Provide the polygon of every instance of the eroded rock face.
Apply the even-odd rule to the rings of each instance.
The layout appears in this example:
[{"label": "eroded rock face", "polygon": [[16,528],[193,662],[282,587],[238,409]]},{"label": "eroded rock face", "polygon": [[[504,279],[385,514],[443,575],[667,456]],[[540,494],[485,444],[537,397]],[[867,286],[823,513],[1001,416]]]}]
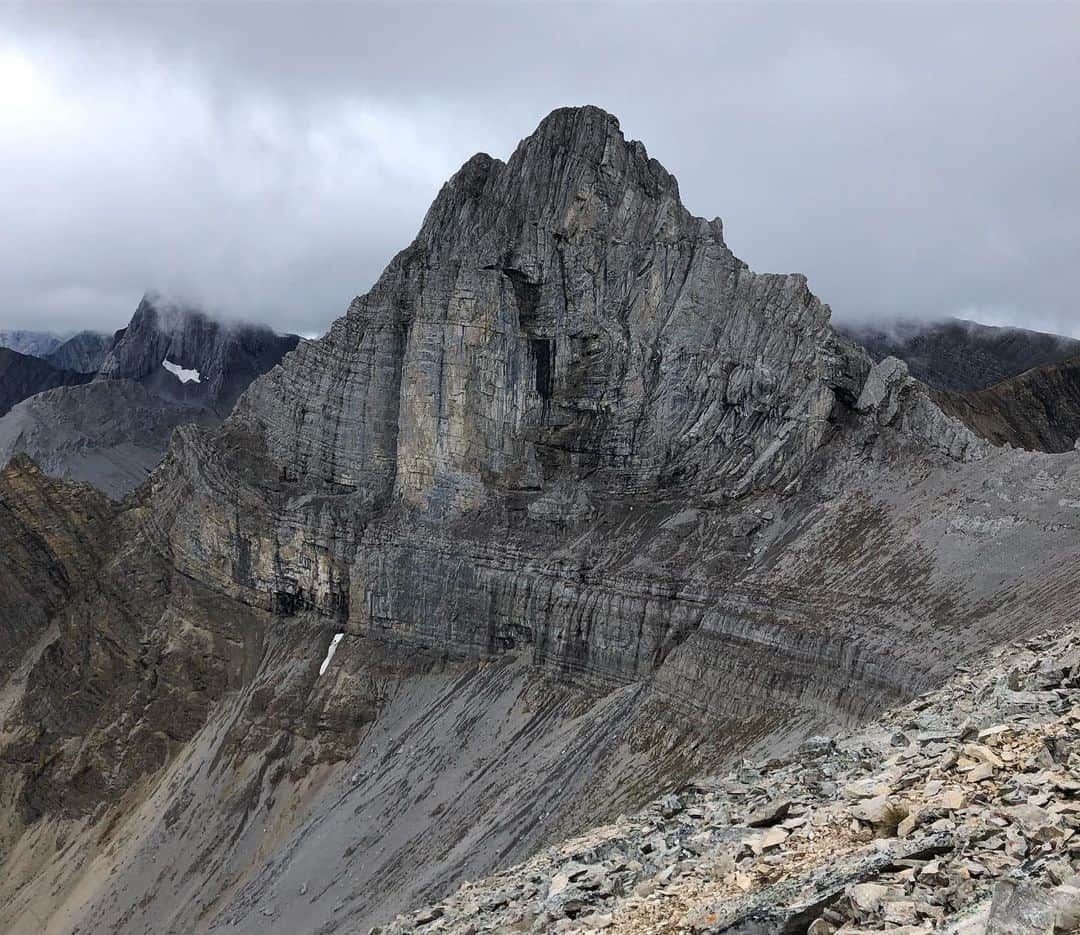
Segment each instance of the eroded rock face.
[{"label": "eroded rock face", "polygon": [[44,636],[50,620],[67,598],[87,582],[109,545],[109,523],[116,508],[103,495],[83,484],[53,484],[29,458],[18,456],[0,472],[0,538],[4,546],[0,554],[0,617],[3,627],[0,654],[0,672],[11,670],[31,646]]},{"label": "eroded rock face", "polygon": [[628,495],[689,486],[737,495],[754,487],[791,485],[826,435],[837,393],[854,398],[868,369],[867,359],[828,328],[828,310],[809,292],[804,277],[754,274],[726,248],[719,222],[694,218],[680,205],[676,181],[636,143],[626,143],[614,118],[594,108],[555,111],[506,163],[477,155],[440,192],[415,242],[393,261],[370,294],[356,301],[324,341],[306,345],[279,371],[247,395],[240,415],[266,435],[271,458],[285,470],[379,497],[392,494],[438,517],[490,505],[491,497],[542,488],[558,477],[593,477],[613,494]]},{"label": "eroded rock face", "polygon": [[555,111],[506,163],[478,155],[442,189],[415,241],[321,341],[305,342],[247,390],[222,429],[178,428],[163,463],[117,514],[96,574],[46,615],[57,632],[14,690],[0,743],[0,786],[6,797],[0,924],[19,932],[48,918],[80,931],[352,931],[423,902],[745,754],[777,754],[939,683],[956,659],[1080,609],[1072,559],[1080,533],[1061,503],[1080,504],[1078,460],[991,449],[935,406],[901,365],[881,369],[837,334],[801,276],[757,276],[724,247],[719,222],[692,218],[679,203],[676,182],[600,110]]}]

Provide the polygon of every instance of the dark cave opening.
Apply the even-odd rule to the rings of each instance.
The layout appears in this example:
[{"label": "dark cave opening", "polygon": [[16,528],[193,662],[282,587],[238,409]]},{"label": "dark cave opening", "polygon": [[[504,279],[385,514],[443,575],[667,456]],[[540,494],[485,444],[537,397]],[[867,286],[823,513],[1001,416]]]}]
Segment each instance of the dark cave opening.
[{"label": "dark cave opening", "polygon": [[554,366],[555,344],[554,339],[538,338],[530,338],[531,349],[535,360],[535,387],[541,397],[548,399],[552,397],[554,384]]}]

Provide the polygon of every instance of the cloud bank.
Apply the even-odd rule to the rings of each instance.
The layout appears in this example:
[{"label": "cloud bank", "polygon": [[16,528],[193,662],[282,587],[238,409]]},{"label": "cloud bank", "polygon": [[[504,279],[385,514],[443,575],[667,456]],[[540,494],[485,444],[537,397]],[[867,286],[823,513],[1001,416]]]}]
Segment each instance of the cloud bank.
[{"label": "cloud bank", "polygon": [[414,235],[440,184],[477,150],[504,158],[550,109],[591,102],[609,110],[678,177],[686,205],[697,214],[723,217],[728,244],[756,270],[803,271],[839,320],[958,316],[1080,335],[1080,122],[1076,118],[1080,8],[1074,5],[558,4],[248,4],[16,5],[0,14],[0,327],[115,329],[126,322],[143,290],[156,289],[228,316],[264,320],[283,330],[320,333]]}]

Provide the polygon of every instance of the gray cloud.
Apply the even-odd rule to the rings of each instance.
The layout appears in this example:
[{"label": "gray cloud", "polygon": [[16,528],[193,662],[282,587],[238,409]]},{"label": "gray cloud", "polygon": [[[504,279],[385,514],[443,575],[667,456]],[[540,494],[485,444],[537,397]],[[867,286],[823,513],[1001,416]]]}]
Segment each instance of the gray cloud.
[{"label": "gray cloud", "polygon": [[0,12],[0,327],[117,327],[127,320],[142,290],[150,287],[192,299],[229,316],[264,319],[283,329],[320,332],[411,238],[441,182],[478,149],[503,157],[555,106],[591,102],[607,108],[679,178],[685,203],[697,214],[722,216],[729,245],[756,269],[806,272],[814,289],[842,319],[954,315],[1080,334],[1080,122],[1076,118],[1080,5],[565,4],[249,4],[24,4]]}]

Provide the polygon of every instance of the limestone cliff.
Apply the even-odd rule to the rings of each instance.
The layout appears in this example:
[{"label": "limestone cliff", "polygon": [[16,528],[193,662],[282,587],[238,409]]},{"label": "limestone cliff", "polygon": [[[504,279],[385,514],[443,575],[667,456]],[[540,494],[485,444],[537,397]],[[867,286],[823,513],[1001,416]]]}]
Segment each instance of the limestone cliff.
[{"label": "limestone cliff", "polygon": [[555,111],[505,162],[474,156],[439,193],[416,239],[322,340],[302,343],[247,390],[222,428],[179,427],[160,466],[114,515],[94,571],[28,624],[44,648],[0,687],[10,699],[0,735],[0,789],[4,790],[0,928],[68,932],[349,932],[420,904],[684,781],[753,753],[767,757],[940,683],[957,659],[1080,610],[1071,554],[1080,543],[1078,458],[994,449],[941,411],[899,360],[877,363],[836,333],[802,277],[754,274],[725,247],[720,222],[693,218],[680,203],[676,181],[596,107]]},{"label": "limestone cliff", "polygon": [[270,455],[287,473],[318,478],[376,499],[391,494],[438,517],[490,504],[494,496],[549,487],[557,478],[593,480],[615,496],[691,487],[724,495],[792,484],[827,434],[837,395],[854,400],[870,362],[831,330],[827,308],[810,292],[802,275],[755,275],[725,247],[720,222],[695,218],[681,205],[676,181],[637,144],[625,141],[615,118],[593,107],[553,112],[505,164],[482,154],[469,161],[439,193],[412,245],[395,258],[369,295],[356,300],[324,341],[304,345],[282,368],[248,394],[239,416],[266,437]]}]

